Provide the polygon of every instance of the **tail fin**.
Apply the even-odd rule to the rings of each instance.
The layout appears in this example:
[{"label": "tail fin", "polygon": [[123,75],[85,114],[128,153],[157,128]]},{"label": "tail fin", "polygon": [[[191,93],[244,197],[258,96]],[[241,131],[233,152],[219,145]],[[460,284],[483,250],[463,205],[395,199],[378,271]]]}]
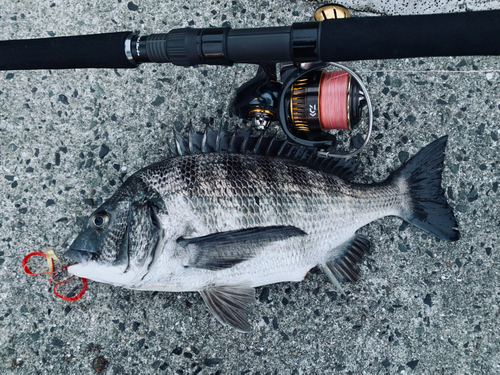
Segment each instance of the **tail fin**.
[{"label": "tail fin", "polygon": [[452,210],[446,200],[441,184],[444,156],[444,152],[447,140],[447,135],[428,145],[396,171],[390,178],[396,180],[402,178],[406,181],[411,199],[411,209],[401,214],[402,218],[419,228],[441,239],[448,241],[455,241],[459,239],[459,233],[457,229],[457,223]]}]

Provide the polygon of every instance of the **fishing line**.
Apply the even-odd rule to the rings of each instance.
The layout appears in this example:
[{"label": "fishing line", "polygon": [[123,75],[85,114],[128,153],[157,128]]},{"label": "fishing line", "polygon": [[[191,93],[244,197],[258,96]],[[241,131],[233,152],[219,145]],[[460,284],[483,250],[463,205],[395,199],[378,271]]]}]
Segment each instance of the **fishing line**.
[{"label": "fishing line", "polygon": [[459,74],[468,74],[487,73],[500,72],[500,69],[487,69],[485,70],[470,70],[464,71],[442,70],[361,70],[356,72],[361,73],[368,74],[373,73],[436,73]]},{"label": "fishing line", "polygon": [[320,124],[323,129],[335,129],[350,130],[349,107],[350,75],[344,71],[333,71],[331,72],[324,72],[320,81],[319,110]]}]

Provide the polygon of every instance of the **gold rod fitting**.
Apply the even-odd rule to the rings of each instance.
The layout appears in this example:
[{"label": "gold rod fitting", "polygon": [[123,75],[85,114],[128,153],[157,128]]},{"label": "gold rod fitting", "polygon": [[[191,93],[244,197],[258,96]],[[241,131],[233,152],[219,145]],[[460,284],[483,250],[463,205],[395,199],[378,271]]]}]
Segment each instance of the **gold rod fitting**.
[{"label": "gold rod fitting", "polygon": [[348,10],[342,6],[338,5],[326,5],[321,7],[316,10],[313,16],[313,21],[322,21],[326,19],[334,19],[349,18],[350,14]]}]

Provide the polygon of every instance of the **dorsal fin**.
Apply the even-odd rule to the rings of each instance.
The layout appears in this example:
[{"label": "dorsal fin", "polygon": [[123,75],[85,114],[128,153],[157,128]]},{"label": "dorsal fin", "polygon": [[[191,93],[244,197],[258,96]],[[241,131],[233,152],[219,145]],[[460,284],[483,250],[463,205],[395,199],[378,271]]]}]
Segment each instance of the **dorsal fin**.
[{"label": "dorsal fin", "polygon": [[193,130],[192,130],[189,136],[189,146],[190,154],[197,154],[202,153],[204,133],[198,133]]},{"label": "dorsal fin", "polygon": [[179,156],[185,155],[189,155],[190,154],[189,143],[189,137],[184,137],[180,134],[176,132],[174,132],[175,141],[175,145],[177,152]]},{"label": "dorsal fin", "polygon": [[357,160],[353,158],[349,159],[331,158],[325,158],[318,156],[316,148],[297,145],[286,140],[278,139],[276,136],[266,137],[262,131],[259,136],[251,136],[251,132],[247,130],[238,129],[233,132],[226,130],[217,130],[207,127],[203,133],[192,131],[186,138],[174,131],[174,141],[173,145],[168,141],[168,145],[171,157],[203,153],[220,152],[260,155],[272,157],[280,157],[294,160],[315,170],[335,175],[345,180],[351,180],[357,173]]}]

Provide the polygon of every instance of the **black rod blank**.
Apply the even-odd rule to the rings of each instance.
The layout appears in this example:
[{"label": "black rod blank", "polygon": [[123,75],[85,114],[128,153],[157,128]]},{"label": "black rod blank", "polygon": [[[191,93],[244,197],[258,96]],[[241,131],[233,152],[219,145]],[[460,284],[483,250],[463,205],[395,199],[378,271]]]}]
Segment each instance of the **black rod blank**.
[{"label": "black rod blank", "polygon": [[247,29],[213,28],[195,29],[191,28],[175,29],[165,34],[156,34],[148,36],[135,36],[129,32],[23,40],[0,41],[0,70],[60,69],[77,68],[132,68],[143,62],[169,62],[176,65],[189,66],[202,64],[229,65],[236,63],[256,63],[338,61],[444,56],[487,55],[500,55],[500,10],[488,11],[425,15],[347,18],[318,22],[296,23],[288,27],[272,27]]},{"label": "black rod blank", "polygon": [[323,21],[320,44],[321,56],[321,61],[351,61],[360,60],[447,56],[500,55],[500,10],[484,11],[442,14],[376,17],[362,17]]}]

